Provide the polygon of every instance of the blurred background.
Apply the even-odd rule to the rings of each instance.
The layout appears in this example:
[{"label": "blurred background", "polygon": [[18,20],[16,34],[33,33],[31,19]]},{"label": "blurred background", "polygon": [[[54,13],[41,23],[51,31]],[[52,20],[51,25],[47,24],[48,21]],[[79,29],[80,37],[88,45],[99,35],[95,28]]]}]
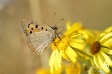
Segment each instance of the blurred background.
[{"label": "blurred background", "polygon": [[[82,22],[83,26],[87,28],[92,29],[103,30],[112,25],[112,0],[0,0],[0,74],[36,74],[36,72],[39,68],[44,67],[42,68],[46,68],[50,67],[48,65],[49,58],[52,50],[50,48],[40,55],[36,55],[30,51],[30,49],[26,46],[25,39],[26,41],[25,35],[24,35],[20,24],[22,19],[31,19],[36,22],[40,22],[47,25],[51,26],[53,25],[52,22],[54,14],[56,11],[56,15],[54,20],[54,24],[63,18],[65,19],[56,25],[66,27],[65,26],[67,21],[71,21],[73,23],[78,22]],[[63,33],[66,29],[65,27],[64,30]]]}]

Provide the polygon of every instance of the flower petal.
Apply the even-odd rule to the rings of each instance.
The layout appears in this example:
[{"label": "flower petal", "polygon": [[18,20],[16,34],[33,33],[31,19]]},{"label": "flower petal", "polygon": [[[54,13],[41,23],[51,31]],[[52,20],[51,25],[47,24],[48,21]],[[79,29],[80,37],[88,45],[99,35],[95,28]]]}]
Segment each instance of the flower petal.
[{"label": "flower petal", "polygon": [[60,53],[63,58],[69,61],[69,59],[65,52],[65,50],[60,50]]},{"label": "flower petal", "polygon": [[[58,70],[60,67],[61,69],[61,55],[57,49],[53,51],[50,58],[49,63],[50,69],[50,71],[52,74],[54,70]],[[54,68],[55,68],[56,69],[54,69]]]},{"label": "flower petal", "polygon": [[72,42],[83,43],[85,43],[84,40],[78,39],[72,39],[71,43]]},{"label": "flower petal", "polygon": [[107,64],[105,63],[103,64],[102,65],[102,69],[107,73],[111,72],[110,71]]},{"label": "flower petal", "polygon": [[77,53],[76,55],[75,50],[74,52],[72,48],[68,46],[66,50],[65,51],[67,55],[74,64],[76,61]]},{"label": "flower petal", "polygon": [[[64,33],[64,35],[68,35],[76,31],[81,28],[82,28],[82,26],[80,22],[78,22],[74,24],[69,28],[68,26],[69,29]],[[69,23],[68,22],[68,24],[69,24]]]},{"label": "flower petal", "polygon": [[111,26],[104,31],[105,32],[111,32],[112,30],[112,26]]},{"label": "flower petal", "polygon": [[105,30],[104,31],[100,36],[103,36],[110,32],[112,32],[112,26],[111,26]]},{"label": "flower petal", "polygon": [[82,34],[84,35],[82,36],[86,39],[89,39],[89,35],[84,31],[82,30],[77,31]]},{"label": "flower petal", "polygon": [[90,59],[90,61],[93,67],[94,66],[95,66],[93,59]]},{"label": "flower petal", "polygon": [[104,60],[103,57],[98,55],[98,60],[101,68],[107,73],[111,72],[110,71],[108,67],[107,66],[107,65]]},{"label": "flower petal", "polygon": [[85,45],[85,44],[73,42],[72,41],[69,45],[75,48],[83,50],[81,49],[84,49]]},{"label": "flower petal", "polygon": [[56,51],[55,56],[54,60],[55,58],[54,65],[55,69],[58,70],[60,67],[61,69],[61,57],[58,50],[54,50]]},{"label": "flower petal", "polygon": [[107,48],[103,48],[103,47],[99,50],[102,52],[104,52],[108,54],[112,55],[112,50],[111,50]]},{"label": "flower petal", "polygon": [[94,55],[93,59],[96,66],[100,69],[101,69],[101,65],[100,67],[99,61],[97,57],[97,55]]},{"label": "flower petal", "polygon": [[112,32],[109,33],[105,35],[105,36],[100,39],[101,44],[103,40],[108,38],[112,36]]},{"label": "flower petal", "polygon": [[[93,30],[89,30],[85,29],[84,30],[89,36],[93,38],[94,36],[95,38],[95,34],[91,31]],[[94,29],[94,31],[95,31],[95,30]]]},{"label": "flower petal", "polygon": [[68,36],[72,39],[73,39],[83,36],[83,34],[75,32],[72,33]]},{"label": "flower petal", "polygon": [[50,72],[53,73],[53,70],[55,58],[55,50],[54,50],[51,55],[49,60]]},{"label": "flower petal", "polygon": [[104,43],[103,41],[102,45],[108,44],[106,43],[112,42],[112,38],[107,39]]},{"label": "flower petal", "polygon": [[104,57],[105,62],[109,65],[112,66],[112,61],[105,53],[101,52],[100,56],[101,58],[101,56]]},{"label": "flower petal", "polygon": [[68,30],[72,27],[70,26],[71,22],[69,20],[66,25],[67,30]]}]

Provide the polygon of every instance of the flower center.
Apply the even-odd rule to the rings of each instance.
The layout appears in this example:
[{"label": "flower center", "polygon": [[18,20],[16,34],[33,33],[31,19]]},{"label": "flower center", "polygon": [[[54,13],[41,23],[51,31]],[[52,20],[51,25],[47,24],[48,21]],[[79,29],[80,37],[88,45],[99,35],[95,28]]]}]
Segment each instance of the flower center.
[{"label": "flower center", "polygon": [[90,49],[90,53],[94,54],[93,55],[99,52],[99,51],[101,47],[100,42],[96,41],[92,43]]},{"label": "flower center", "polygon": [[70,41],[68,37],[67,36],[63,36],[61,39],[57,38],[56,38],[54,42],[52,42],[51,47],[54,51],[56,49],[61,50],[66,49],[69,44],[69,40]]},{"label": "flower center", "polygon": [[60,40],[59,38],[56,38],[54,42],[51,43],[51,47],[54,51],[56,49],[58,44],[59,44]]},{"label": "flower center", "polygon": [[63,50],[66,49],[69,43],[69,38],[67,36],[63,36],[65,37],[62,37],[58,45],[57,46],[59,50]]}]

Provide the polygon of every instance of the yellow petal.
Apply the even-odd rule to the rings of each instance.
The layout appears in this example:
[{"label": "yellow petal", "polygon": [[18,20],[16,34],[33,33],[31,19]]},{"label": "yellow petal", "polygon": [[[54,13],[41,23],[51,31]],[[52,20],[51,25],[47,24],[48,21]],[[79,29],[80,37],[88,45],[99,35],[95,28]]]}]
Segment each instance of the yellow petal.
[{"label": "yellow petal", "polygon": [[89,35],[83,30],[79,30],[78,32],[82,34],[84,35],[82,36],[86,39],[89,39]]},{"label": "yellow petal", "polygon": [[54,50],[51,55],[49,60],[50,72],[53,73],[53,69],[55,58],[54,59],[55,55],[55,50]]},{"label": "yellow petal", "polygon": [[93,67],[94,66],[95,66],[93,59],[90,59],[90,61]]},{"label": "yellow petal", "polygon": [[102,56],[104,60],[108,65],[112,66],[112,61],[111,60],[105,53],[101,52],[100,55],[101,58]]},{"label": "yellow petal", "polygon": [[97,57],[98,55],[98,60],[101,68],[107,73],[109,73],[109,67],[108,69],[107,65],[104,60],[102,56],[100,57],[98,54]]},{"label": "yellow petal", "polygon": [[55,54],[54,61],[55,59],[54,64],[55,62],[54,66],[57,71],[60,67],[61,69],[61,60],[60,62],[61,58],[59,57],[61,57],[58,50],[54,50],[56,51]]},{"label": "yellow petal", "polygon": [[54,50],[51,55],[49,61],[49,66],[52,66],[54,62],[55,50]]},{"label": "yellow petal", "polygon": [[73,49],[69,46],[68,45],[67,50],[71,56],[72,55],[73,57],[77,57],[77,55]]},{"label": "yellow petal", "polygon": [[80,22],[78,22],[74,24],[70,27],[71,28],[67,30],[64,34],[64,35],[68,35],[75,31],[76,31],[81,28],[82,28],[82,26]]},{"label": "yellow petal", "polygon": [[69,59],[65,52],[65,50],[60,50],[61,55],[64,59],[69,61]]},{"label": "yellow petal", "polygon": [[76,62],[76,61],[77,53],[76,55],[75,50],[74,52],[72,48],[68,46],[66,50],[65,51],[70,60],[74,63]]},{"label": "yellow petal", "polygon": [[103,45],[108,44],[106,43],[112,42],[112,38],[107,39],[104,43],[101,44]]},{"label": "yellow petal", "polygon": [[94,37],[95,36],[93,32],[90,30],[84,29],[84,30],[90,37]]},{"label": "yellow petal", "polygon": [[78,43],[74,42],[71,42],[69,45],[75,48],[83,50],[85,46],[85,44]]},{"label": "yellow petal", "polygon": [[97,55],[95,55],[93,59],[94,59],[94,62],[96,66],[100,69],[101,69],[101,67],[99,63],[99,61],[97,57]]},{"label": "yellow petal", "polygon": [[100,36],[103,36],[110,32],[112,32],[112,26],[111,26],[105,30]]},{"label": "yellow petal", "polygon": [[112,50],[111,50],[107,48],[103,48],[103,47],[99,50],[102,52],[112,55]]},{"label": "yellow petal", "polygon": [[71,28],[70,24],[72,23],[69,21],[68,21],[66,25],[67,30]]},{"label": "yellow petal", "polygon": [[74,43],[72,42],[81,43],[85,43],[84,40],[78,39],[72,39],[71,42]]},{"label": "yellow petal", "polygon": [[99,56],[101,60],[102,58],[103,62],[105,62],[105,58],[101,53],[103,52],[99,52],[98,54],[98,58]]},{"label": "yellow petal", "polygon": [[100,39],[101,44],[103,40],[108,38],[112,36],[112,32],[105,35],[105,36]]},{"label": "yellow petal", "polygon": [[111,72],[110,71],[106,63],[105,63],[103,64],[102,65],[102,69],[107,73]]},{"label": "yellow petal", "polygon": [[112,31],[112,26],[111,26],[108,28],[103,32],[107,32],[107,33]]},{"label": "yellow petal", "polygon": [[80,36],[80,37],[84,35],[83,34],[76,32],[74,32],[72,33],[68,36],[72,39],[76,38]]},{"label": "yellow petal", "polygon": [[79,49],[83,49],[85,47],[86,43],[85,44],[84,40],[78,39],[72,39],[70,45],[73,46],[71,45],[75,46],[79,45],[81,48]]},{"label": "yellow petal", "polygon": [[60,51],[59,54],[58,61],[59,59],[58,65],[60,69],[61,67],[61,63],[62,59]]}]

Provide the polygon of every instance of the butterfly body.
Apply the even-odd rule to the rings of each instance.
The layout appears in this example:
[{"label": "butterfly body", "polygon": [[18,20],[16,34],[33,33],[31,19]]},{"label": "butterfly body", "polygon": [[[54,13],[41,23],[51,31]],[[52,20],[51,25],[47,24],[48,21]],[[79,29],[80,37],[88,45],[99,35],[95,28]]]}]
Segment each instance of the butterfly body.
[{"label": "butterfly body", "polygon": [[44,50],[48,48],[49,44],[55,39],[56,35],[57,34],[55,34],[57,29],[55,28],[57,27],[50,27],[46,25],[41,24],[33,22],[30,20],[25,19],[21,21],[21,25],[27,39],[26,40],[27,45],[31,50],[31,51],[36,53],[37,54],[41,54]]}]

